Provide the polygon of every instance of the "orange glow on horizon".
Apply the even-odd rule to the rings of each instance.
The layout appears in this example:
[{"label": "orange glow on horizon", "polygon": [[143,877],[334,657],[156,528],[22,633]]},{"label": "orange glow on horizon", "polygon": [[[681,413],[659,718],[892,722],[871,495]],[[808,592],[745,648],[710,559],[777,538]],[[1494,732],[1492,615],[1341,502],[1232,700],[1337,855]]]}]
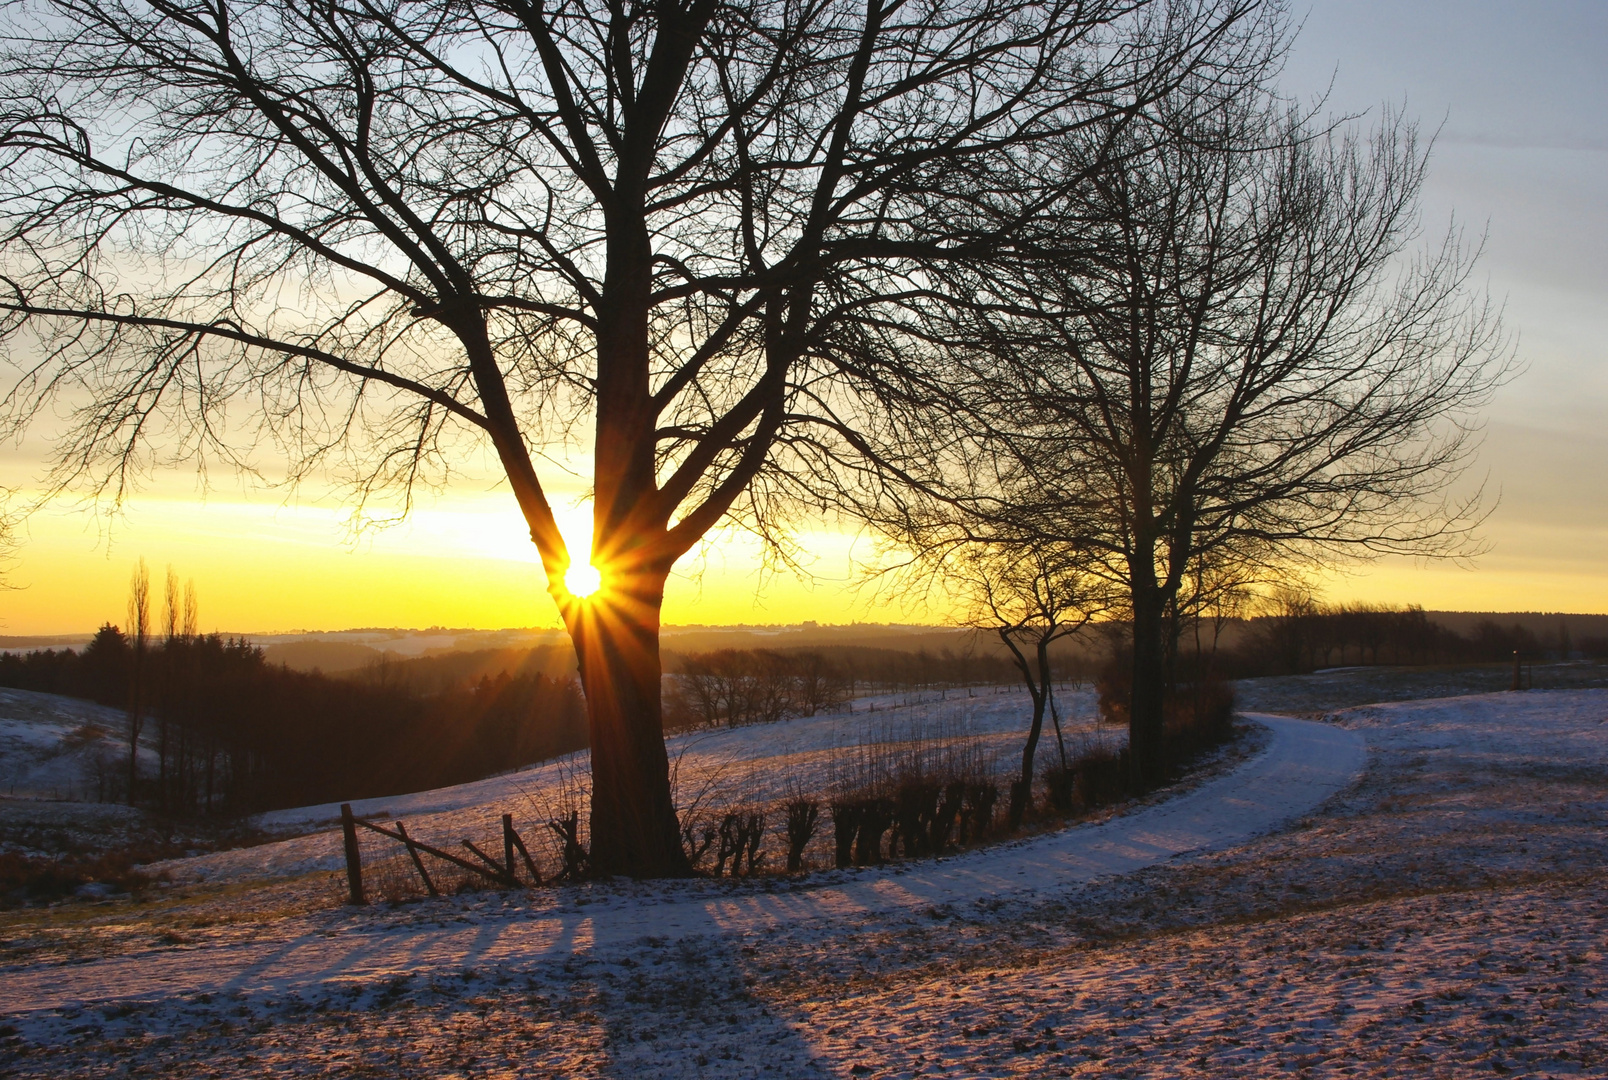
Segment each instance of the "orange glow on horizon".
[{"label": "orange glow on horizon", "polygon": [[[138,497],[110,527],[65,503],[48,506],[29,520],[0,588],[0,636],[87,635],[103,622],[123,623],[130,568],[142,555],[158,575],[168,566],[197,585],[203,632],[267,634],[374,627],[557,628],[562,624],[527,526],[506,491],[451,494],[419,507],[401,524],[352,536],[346,510],[331,505],[286,505],[271,495],[253,498]],[[869,558],[870,544],[824,526],[797,539],[816,581],[766,569],[757,543],[741,532],[722,533],[679,563],[666,586],[664,624],[763,624],[942,621],[945,613],[890,605],[885,598],[860,595],[852,589],[854,550]],[[555,507],[570,552],[591,551],[592,507],[583,503]],[[565,577],[576,597],[603,585],[581,555]]]},{"label": "orange glow on horizon", "polygon": [[[123,623],[131,566],[142,555],[157,576],[168,566],[197,585],[203,632],[264,634],[371,627],[557,628],[561,623],[527,527],[507,493],[494,490],[443,497],[420,508],[403,524],[352,538],[345,510],[330,505],[285,505],[275,499],[140,498],[108,534],[99,529],[95,518],[64,505],[46,508],[28,522],[0,589],[0,636],[87,635],[103,622]],[[758,543],[737,529],[723,532],[677,566],[665,589],[662,625],[757,625],[877,623],[945,624],[958,616],[936,595],[924,603],[854,588],[856,564],[875,558],[875,543],[823,524],[795,538],[813,581],[766,568]],[[1416,565],[1410,560],[1389,560],[1315,582],[1327,600],[1419,604],[1431,610],[1608,612],[1608,571],[1601,558],[1601,535],[1589,527],[1563,529],[1520,521],[1501,522],[1501,542],[1472,569],[1453,564]],[[561,506],[557,516],[571,552],[591,551],[590,506]],[[565,578],[573,596],[594,596],[603,584],[596,568],[576,559]]]}]

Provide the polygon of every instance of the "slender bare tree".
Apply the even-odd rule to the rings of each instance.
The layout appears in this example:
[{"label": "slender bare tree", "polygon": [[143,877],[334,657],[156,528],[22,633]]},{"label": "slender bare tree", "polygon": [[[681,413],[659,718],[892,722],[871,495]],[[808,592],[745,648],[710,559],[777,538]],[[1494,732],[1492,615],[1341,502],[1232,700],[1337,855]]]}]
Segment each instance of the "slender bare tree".
[{"label": "slender bare tree", "polygon": [[[1095,121],[1137,115],[1189,71],[1234,76],[1277,8],[1260,0],[1004,0],[835,2],[346,0],[21,0],[6,5],[7,44],[0,62],[0,197],[9,335],[25,370],[10,398],[12,429],[56,399],[73,406],[75,423],[60,439],[56,487],[81,483],[118,498],[143,468],[196,454],[255,469],[263,437],[288,452],[292,480],[340,466],[356,478],[359,500],[446,477],[470,441],[491,446],[531,532],[552,594],[579,654],[592,742],[591,866],[600,873],[685,873],[662,742],[658,624],[669,568],[725,516],[762,528],[810,476],[793,458],[840,440],[880,385],[917,374],[919,356],[850,364],[837,344],[846,328],[931,287],[930,268],[985,259],[1057,198],[1044,148]],[[584,602],[565,583],[571,561],[537,463],[586,438],[592,440],[593,552],[604,587]]]},{"label": "slender bare tree", "polygon": [[1031,802],[1036,756],[1047,710],[1052,716],[1061,769],[1070,765],[1058,713],[1054,708],[1054,671],[1050,650],[1056,642],[1072,636],[1112,607],[1109,586],[1087,570],[1084,552],[1073,546],[1053,544],[1040,538],[974,537],[947,543],[935,537],[909,536],[923,554],[916,565],[926,562],[952,602],[959,600],[965,620],[977,629],[994,633],[1006,647],[1031,697],[1032,710],[1017,779],[1011,785],[1007,811],[1011,830],[1018,829]]},{"label": "slender bare tree", "polygon": [[146,718],[145,712],[149,676],[150,608],[149,573],[142,557],[138,562],[132,577],[127,609],[128,641],[130,649],[129,683],[126,730],[128,753],[127,775],[129,804],[134,806],[138,794],[139,772],[138,764],[139,744]]}]

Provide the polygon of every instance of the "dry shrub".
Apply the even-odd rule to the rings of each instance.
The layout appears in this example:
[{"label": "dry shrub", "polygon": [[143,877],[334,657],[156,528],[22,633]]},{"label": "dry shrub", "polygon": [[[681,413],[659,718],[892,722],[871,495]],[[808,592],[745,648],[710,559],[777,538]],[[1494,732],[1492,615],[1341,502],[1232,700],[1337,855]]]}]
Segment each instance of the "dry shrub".
[{"label": "dry shrub", "polygon": [[689,864],[695,873],[700,872],[699,868],[703,860],[710,851],[718,835],[718,828],[703,821],[701,816],[690,813],[683,815],[683,823],[680,830],[683,849]]},{"label": "dry shrub", "polygon": [[547,882],[583,880],[589,873],[589,819],[584,809],[590,801],[589,777],[574,759],[557,763],[557,784],[526,797],[536,821],[545,823],[534,836],[525,837],[530,856]]},{"label": "dry shrub", "polygon": [[1204,676],[1194,683],[1181,686],[1167,700],[1163,732],[1171,764],[1177,767],[1186,764],[1200,754],[1227,741],[1232,735],[1233,710],[1235,701],[1232,689],[1228,684],[1212,676]]},{"label": "dry shrub", "polygon": [[[117,892],[138,895],[157,878],[135,868],[137,862],[150,861],[140,857],[141,853],[124,851],[85,856],[53,858],[30,857],[16,852],[0,853],[0,907],[58,900],[71,895],[82,886],[93,884],[108,886]],[[167,857],[165,853],[149,853],[153,859]]]},{"label": "dry shrub", "polygon": [[[1234,698],[1231,686],[1206,667],[1193,662],[1187,667],[1198,668],[1192,681],[1179,683],[1168,691],[1164,700],[1163,747],[1168,771],[1175,774],[1203,752],[1231,738]],[[1107,724],[1126,725],[1129,721],[1129,703],[1131,696],[1131,652],[1123,648],[1115,649],[1096,675],[1095,684],[1101,718]]]},{"label": "dry shrub", "polygon": [[1126,767],[1126,751],[1097,744],[1086,744],[1063,766],[1058,762],[1045,768],[1042,773],[1050,810],[1060,814],[1086,813],[1123,800],[1132,794]]},{"label": "dry shrub", "polygon": [[820,803],[816,800],[795,796],[785,804],[788,851],[786,868],[788,873],[799,873],[803,868],[805,851],[817,830],[819,821]]},{"label": "dry shrub", "polygon": [[[1127,751],[1087,740],[1064,765],[1057,760],[1040,771],[1049,812],[1060,815],[1087,813],[1138,794],[1129,772]],[[1194,683],[1182,685],[1168,695],[1165,702],[1164,739],[1168,771],[1177,775],[1199,756],[1231,738],[1234,699],[1231,687],[1219,679],[1204,675]],[[1107,721],[1127,716],[1127,683],[1120,657],[1107,666],[1097,684],[1102,715]]]},{"label": "dry shrub", "polygon": [[549,819],[547,829],[556,838],[554,842],[557,848],[560,868],[557,878],[573,882],[583,880],[587,874],[589,863],[589,854],[582,837],[581,814],[578,809],[573,809],[562,816]]},{"label": "dry shrub", "polygon": [[762,810],[738,809],[724,813],[717,831],[718,845],[713,876],[718,877],[727,872],[727,861],[730,860],[729,876],[736,877],[743,873],[746,862],[746,873],[751,875],[757,872],[763,860],[759,850],[765,831],[766,816]]},{"label": "dry shrub", "polygon": [[[428,896],[426,889],[406,851],[398,843],[397,854],[383,856],[372,861],[365,859],[363,870],[365,887],[386,902],[394,905]],[[440,875],[434,875],[437,887],[441,887]]]},{"label": "dry shrub", "polygon": [[834,762],[831,804],[835,862],[838,867],[876,865],[897,857],[914,858],[940,854],[958,844],[974,843],[992,831],[998,794],[993,757],[976,736],[939,725],[917,731],[913,738],[866,740]]}]

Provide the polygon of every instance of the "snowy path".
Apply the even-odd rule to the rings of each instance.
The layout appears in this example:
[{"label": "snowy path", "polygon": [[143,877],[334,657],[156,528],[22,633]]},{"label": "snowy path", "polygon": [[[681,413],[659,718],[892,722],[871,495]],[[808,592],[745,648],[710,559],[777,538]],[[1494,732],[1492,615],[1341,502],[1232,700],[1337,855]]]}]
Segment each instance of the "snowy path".
[{"label": "snowy path", "polygon": [[368,986],[398,975],[430,975],[645,953],[678,941],[727,937],[790,923],[799,933],[886,914],[906,914],[945,904],[1053,899],[1059,890],[1100,877],[1127,873],[1186,852],[1232,847],[1312,810],[1350,783],[1363,770],[1367,748],[1359,732],[1277,716],[1255,716],[1272,731],[1264,751],[1232,771],[1176,798],[1108,821],[932,862],[817,876],[790,888],[707,882],[629,885],[539,894],[525,907],[509,907],[506,914],[434,921],[422,911],[401,921],[345,911],[307,920],[304,932],[255,939],[249,931],[216,935],[193,945],[144,950],[83,963],[43,965],[10,972],[0,985],[0,1013],[16,1019],[109,1001],[155,1002],[200,994],[277,995],[332,985]]}]

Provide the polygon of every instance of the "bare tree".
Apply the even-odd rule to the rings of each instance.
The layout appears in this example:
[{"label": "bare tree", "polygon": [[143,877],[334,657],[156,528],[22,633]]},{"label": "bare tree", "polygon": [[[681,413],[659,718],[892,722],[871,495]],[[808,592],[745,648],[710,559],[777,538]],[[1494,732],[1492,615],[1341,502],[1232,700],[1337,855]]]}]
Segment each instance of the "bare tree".
[{"label": "bare tree", "polygon": [[[163,617],[162,668],[161,683],[156,693],[165,701],[172,701],[177,681],[175,669],[182,622],[180,585],[177,574],[170,564],[167,568],[165,583]],[[158,801],[163,810],[168,808],[171,793],[169,769],[170,749],[170,708],[165,705],[157,711]]]},{"label": "bare tree", "polygon": [[1009,460],[1000,467],[1023,521],[1047,538],[1081,547],[1126,594],[1133,642],[1130,758],[1139,780],[1153,783],[1163,765],[1163,709],[1187,586],[1203,560],[1243,584],[1247,571],[1393,552],[1438,555],[1469,553],[1478,500],[1448,502],[1444,493],[1470,459],[1477,411],[1506,372],[1508,353],[1490,308],[1465,288],[1473,259],[1455,235],[1414,255],[1426,156],[1409,125],[1390,115],[1368,137],[1318,131],[1265,94],[1249,94],[1207,110],[1158,108],[1164,135],[1113,132],[1086,151],[1094,176],[1064,208],[1066,225],[1087,244],[1073,259],[1052,255],[991,281],[965,361],[978,388],[972,402]]},{"label": "bare tree", "polygon": [[[593,773],[591,866],[600,873],[685,873],[668,781],[660,711],[659,609],[669,568],[725,516],[770,531],[787,498],[810,488],[810,461],[829,460],[885,386],[919,374],[920,357],[852,364],[839,343],[858,323],[932,289],[932,268],[985,259],[1056,198],[1042,148],[1100,118],[1133,116],[1190,70],[1235,71],[1249,27],[1278,14],[1261,0],[989,0],[841,3],[409,1],[20,0],[7,6],[7,48],[0,62],[0,188],[9,337],[28,359],[10,402],[12,430],[56,399],[75,407],[73,427],[60,439],[56,487],[80,484],[119,498],[144,468],[195,455],[255,469],[263,439],[287,451],[292,480],[340,467],[355,478],[359,508],[381,493],[445,479],[470,442],[493,448],[541,557],[549,590],[576,645],[588,704]],[[536,462],[582,439],[592,440],[593,553],[604,587],[585,602],[565,584],[571,561]]]},{"label": "bare tree", "polygon": [[1111,607],[1105,584],[1089,573],[1078,549],[1037,539],[1014,541],[995,539],[983,541],[971,540],[945,553],[942,547],[926,546],[927,556],[941,559],[940,573],[952,597],[963,597],[970,625],[996,634],[1009,652],[1032,700],[1032,714],[1023,749],[1019,776],[1011,787],[1007,814],[1011,830],[1019,828],[1031,801],[1036,754],[1047,709],[1052,716],[1060,765],[1064,771],[1069,764],[1058,712],[1054,709],[1054,672],[1050,651],[1055,642],[1071,636]]},{"label": "bare tree", "polygon": [[870,569],[867,580],[921,602],[937,594],[945,608],[964,624],[999,638],[1029,693],[1032,709],[1018,779],[1012,783],[1007,816],[1012,830],[1018,828],[1030,803],[1037,751],[1047,710],[1052,718],[1062,771],[1070,765],[1054,697],[1052,646],[1117,608],[1121,600],[1081,546],[1051,539],[1021,512],[1032,508],[1034,499],[1009,492],[1004,477],[987,469],[1002,459],[992,440],[957,455],[933,443],[944,425],[935,424],[922,433],[906,432],[901,454],[931,461],[947,457],[948,472],[928,475],[881,498],[857,504],[855,511],[893,543],[888,561]]},{"label": "bare tree", "polygon": [[138,764],[139,742],[145,723],[145,707],[148,694],[150,622],[149,577],[145,561],[141,557],[132,576],[127,612],[128,640],[130,651],[130,666],[126,729],[128,753],[127,775],[129,805],[135,805],[138,791]]}]

